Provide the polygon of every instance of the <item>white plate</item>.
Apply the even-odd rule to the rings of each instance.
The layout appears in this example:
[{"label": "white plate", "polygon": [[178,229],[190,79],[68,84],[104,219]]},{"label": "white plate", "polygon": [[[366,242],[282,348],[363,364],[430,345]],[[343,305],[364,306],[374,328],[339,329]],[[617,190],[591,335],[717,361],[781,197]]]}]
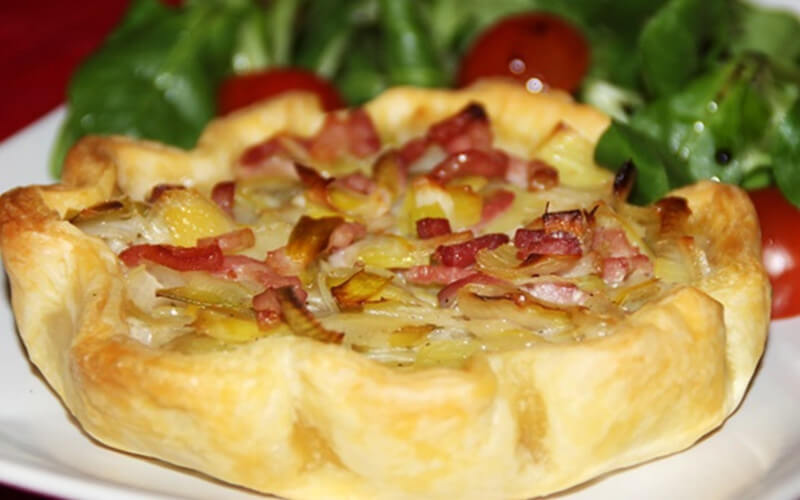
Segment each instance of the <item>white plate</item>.
[{"label": "white plate", "polygon": [[[799,319],[773,322],[764,359],[743,405],[722,428],[685,452],[612,474],[559,496],[558,499],[651,498],[675,499],[753,498],[790,499],[800,497],[800,323]],[[81,431],[32,365],[28,361],[15,329],[7,290],[6,286],[0,292],[0,400],[0,481],[48,494],[85,499],[169,498],[214,499],[264,498],[241,489],[227,486],[196,474],[108,449],[94,441]],[[59,110],[48,115],[38,122],[0,145],[0,193],[19,185],[51,182],[45,170],[47,151],[64,113]]]}]

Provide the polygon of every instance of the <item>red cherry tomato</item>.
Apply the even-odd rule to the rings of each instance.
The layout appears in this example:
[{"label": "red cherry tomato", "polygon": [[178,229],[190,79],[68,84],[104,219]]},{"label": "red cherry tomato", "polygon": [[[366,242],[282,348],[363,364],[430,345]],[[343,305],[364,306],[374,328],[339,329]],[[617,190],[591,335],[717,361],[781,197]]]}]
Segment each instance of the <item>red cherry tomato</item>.
[{"label": "red cherry tomato", "polygon": [[491,27],[479,37],[462,61],[458,82],[463,87],[484,76],[510,76],[529,85],[539,85],[534,78],[547,85],[573,92],[577,89],[589,65],[589,49],[586,41],[578,30],[563,20],[553,15],[541,13],[527,13],[506,18]]},{"label": "red cherry tomato", "polygon": [[232,76],[222,83],[218,95],[218,113],[223,115],[263,99],[269,98],[285,92],[297,90],[312,92],[317,94],[325,111],[329,111],[340,108],[345,107],[345,103],[334,86],[322,78],[311,72],[300,68],[278,68],[262,71]]},{"label": "red cherry tomato", "polygon": [[763,261],[773,288],[772,318],[786,318],[800,314],[800,230],[800,210],[785,199],[777,188],[772,187],[751,192],[750,196],[757,211],[762,233]]}]

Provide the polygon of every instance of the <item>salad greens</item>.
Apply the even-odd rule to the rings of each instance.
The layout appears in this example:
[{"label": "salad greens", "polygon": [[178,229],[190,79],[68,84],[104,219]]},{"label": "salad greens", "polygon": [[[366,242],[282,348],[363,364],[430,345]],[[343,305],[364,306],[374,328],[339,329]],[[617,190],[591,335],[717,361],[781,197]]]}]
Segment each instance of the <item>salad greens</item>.
[{"label": "salad greens", "polygon": [[800,21],[792,14],[758,8],[742,3],[726,1],[670,0],[644,23],[634,51],[640,77],[638,83],[603,81],[607,85],[619,84],[623,111],[604,93],[587,89],[596,82],[589,82],[582,91],[585,100],[610,112],[616,120],[601,138],[596,150],[597,162],[615,170],[630,158],[638,166],[639,176],[632,195],[634,201],[645,203],[658,199],[670,189],[702,179],[715,179],[753,189],[776,183],[787,199],[800,206],[800,183],[793,182],[793,177],[800,179],[799,165],[791,161],[800,151],[790,144],[800,136],[800,123],[792,120],[800,89],[800,53],[797,48],[800,31]]},{"label": "salad greens", "polygon": [[101,49],[75,73],[68,90],[69,111],[52,153],[52,167],[57,172],[70,145],[87,133],[121,133],[158,140],[189,148],[215,112],[216,87],[228,75],[276,66],[301,66],[332,80],[348,103],[358,105],[391,85],[445,86],[452,83],[461,57],[479,33],[503,16],[522,11],[544,10],[564,17],[582,31],[592,49],[592,64],[577,97],[608,112],[615,120],[597,145],[596,161],[614,170],[631,160],[638,169],[637,182],[632,195],[635,202],[650,202],[673,188],[705,177],[755,188],[775,183],[793,204],[800,206],[800,22],[794,14],[757,7],[738,0],[421,0],[187,0],[181,8],[166,7],[157,0],[134,0],[125,18]]}]

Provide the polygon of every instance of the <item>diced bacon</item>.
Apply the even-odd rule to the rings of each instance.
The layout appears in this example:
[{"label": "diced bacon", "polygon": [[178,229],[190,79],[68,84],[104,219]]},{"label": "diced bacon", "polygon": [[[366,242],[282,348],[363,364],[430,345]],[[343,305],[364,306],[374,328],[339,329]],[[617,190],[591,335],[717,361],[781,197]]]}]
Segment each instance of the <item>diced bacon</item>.
[{"label": "diced bacon", "polygon": [[482,273],[477,272],[457,280],[451,283],[439,291],[437,297],[440,307],[448,307],[452,305],[456,297],[458,290],[464,286],[473,283],[491,285],[503,285],[507,283],[502,280]]},{"label": "diced bacon", "polygon": [[381,147],[381,141],[379,136],[369,115],[361,107],[350,111],[348,118],[348,149],[351,154],[358,158],[365,158],[371,156],[379,151]]},{"label": "diced bacon", "polygon": [[565,231],[557,231],[549,233],[541,229],[528,229],[520,228],[515,232],[514,241],[514,245],[519,249],[518,256],[524,260],[532,254],[545,255],[571,255],[578,256],[582,255],[582,249],[580,240],[572,233]]},{"label": "diced bacon", "polygon": [[426,137],[418,137],[407,142],[402,146],[398,152],[398,158],[403,167],[407,168],[423,156],[429,144]]},{"label": "diced bacon", "polygon": [[548,233],[560,231],[571,233],[577,237],[581,237],[589,231],[592,219],[592,215],[582,210],[568,210],[570,211],[549,212],[545,213],[541,219],[543,229]]},{"label": "diced bacon", "polygon": [[255,243],[255,237],[253,231],[248,227],[247,227],[212,237],[198,239],[197,246],[201,247],[213,245],[217,245],[225,253],[232,253],[252,247]]},{"label": "diced bacon", "polygon": [[253,308],[257,311],[274,311],[278,314],[282,308],[278,300],[278,296],[275,292],[276,288],[269,288],[254,296],[253,297]]},{"label": "diced bacon", "polygon": [[539,191],[551,189],[559,185],[559,175],[558,170],[543,161],[537,160],[531,160],[527,165],[528,174],[527,179],[527,190],[532,191]]},{"label": "diced bacon", "polygon": [[309,140],[309,153],[315,160],[325,163],[332,162],[343,157],[348,154],[358,158],[364,158],[376,153],[380,150],[381,144],[380,138],[369,115],[362,108],[342,113],[328,114],[319,132]]},{"label": "diced bacon", "polygon": [[537,299],[555,304],[567,306],[583,305],[589,299],[589,294],[574,284],[563,282],[538,282],[524,285],[522,286],[524,290]]},{"label": "diced bacon", "polygon": [[448,285],[453,282],[474,274],[474,270],[459,267],[436,265],[425,265],[421,266],[414,266],[404,271],[403,274],[408,282],[420,285]]},{"label": "diced bacon", "polygon": [[514,156],[510,156],[505,179],[511,184],[523,189],[530,191],[540,191],[550,189],[557,186],[559,182],[559,175],[557,170],[553,167],[542,161],[537,159],[531,160],[525,160]]},{"label": "diced bacon", "polygon": [[267,264],[279,274],[286,276],[298,275],[304,268],[302,263],[290,257],[286,252],[286,247],[282,247],[268,252],[265,261]]},{"label": "diced bacon", "polygon": [[347,247],[354,242],[363,238],[367,235],[367,230],[365,226],[359,223],[351,222],[343,222],[336,227],[331,233],[327,243],[326,251],[333,251]]},{"label": "diced bacon", "polygon": [[511,191],[503,189],[498,189],[486,197],[483,202],[481,216],[480,226],[484,225],[503,213],[511,207],[515,198],[515,194]]},{"label": "diced bacon", "polygon": [[516,156],[510,155],[506,172],[505,180],[515,186],[526,190],[528,186],[528,161],[525,160]]},{"label": "diced bacon", "polygon": [[302,284],[297,276],[287,276],[280,274],[266,261],[260,261],[246,256],[238,255],[233,255],[229,256],[225,256],[221,267],[214,273],[224,278],[242,282],[248,282],[260,285],[267,289],[271,289],[285,287],[291,287],[297,297],[304,301],[308,294],[302,289]]},{"label": "diced bacon", "polygon": [[630,244],[624,231],[619,228],[597,228],[594,232],[592,240],[592,249],[598,252],[604,257],[631,257],[639,254],[638,249]]},{"label": "diced bacon", "polygon": [[471,149],[484,150],[491,149],[493,138],[487,114],[481,105],[476,103],[472,103],[456,114],[437,123],[430,127],[427,136],[428,141],[439,145],[449,153],[455,153]]},{"label": "diced bacon", "polygon": [[608,284],[617,284],[623,281],[635,271],[639,271],[648,276],[652,274],[653,268],[651,260],[647,256],[640,254],[624,257],[611,257],[603,259],[602,264],[602,278]]},{"label": "diced bacon", "polygon": [[157,200],[166,192],[172,190],[183,190],[187,188],[183,185],[177,184],[159,184],[152,189],[150,194],[147,199],[148,203],[153,203]]},{"label": "diced bacon", "polygon": [[291,155],[282,142],[282,136],[274,136],[264,141],[253,145],[245,149],[239,158],[239,162],[246,167],[255,167],[272,158],[277,155],[284,156],[291,159]]},{"label": "diced bacon", "polygon": [[602,261],[602,277],[605,282],[609,284],[613,284],[623,282],[630,270],[630,266],[627,257],[615,257],[613,258],[607,258]]},{"label": "diced bacon", "polygon": [[297,178],[297,174],[294,168],[295,161],[302,161],[306,159],[305,150],[307,146],[303,139],[283,134],[279,134],[261,142],[249,147],[241,155],[238,162],[237,175],[247,178],[257,176],[273,176],[291,178]]},{"label": "diced bacon", "polygon": [[330,163],[344,156],[347,151],[348,145],[348,134],[346,120],[339,118],[339,114],[328,114],[321,129],[310,141],[309,152],[312,158],[323,163]]},{"label": "diced bacon", "polygon": [[280,321],[280,304],[277,295],[276,289],[272,288],[268,288],[259,294],[255,295],[252,300],[253,309],[256,311],[258,324],[263,329],[268,329],[272,327]]},{"label": "diced bacon", "polygon": [[233,211],[235,196],[235,182],[231,181],[217,183],[212,190],[211,195],[212,200],[224,211],[230,216],[233,217]]},{"label": "diced bacon", "polygon": [[416,221],[416,227],[417,233],[420,239],[426,239],[449,234],[452,232],[450,225],[449,220],[445,218],[424,218]]},{"label": "diced bacon", "polygon": [[477,252],[483,249],[493,249],[509,241],[509,237],[501,233],[492,233],[475,238],[466,242],[450,245],[443,245],[438,247],[432,256],[432,261],[436,263],[440,263],[446,266],[467,267],[474,263]]},{"label": "diced bacon", "polygon": [[203,271],[216,272],[222,268],[224,256],[219,246],[215,244],[202,247],[179,247],[168,245],[159,245],[143,244],[129,247],[118,256],[129,267],[134,267],[146,261],[158,264],[180,271]]},{"label": "diced bacon", "polygon": [[508,164],[508,156],[500,150],[492,150],[488,151],[476,149],[470,149],[452,154],[436,165],[427,177],[443,184],[454,178],[461,176],[475,175],[490,178],[505,178]]},{"label": "diced bacon", "polygon": [[341,177],[337,177],[331,184],[344,187],[344,188],[363,194],[369,194],[373,192],[377,186],[376,182],[359,171]]}]

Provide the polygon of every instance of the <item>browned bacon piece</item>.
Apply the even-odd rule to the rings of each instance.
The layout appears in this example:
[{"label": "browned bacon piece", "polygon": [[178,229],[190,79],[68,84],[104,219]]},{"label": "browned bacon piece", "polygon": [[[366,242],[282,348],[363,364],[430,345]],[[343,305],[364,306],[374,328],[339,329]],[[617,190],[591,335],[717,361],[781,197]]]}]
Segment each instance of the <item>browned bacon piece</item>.
[{"label": "browned bacon piece", "polygon": [[582,255],[582,249],[580,239],[574,234],[567,231],[560,231],[548,232],[542,229],[528,229],[520,228],[515,232],[514,239],[514,245],[519,249],[518,253],[518,257],[524,260],[533,254],[544,255],[573,255],[578,256]]},{"label": "browned bacon piece", "polygon": [[449,220],[445,218],[424,218],[416,221],[416,227],[419,238],[426,239],[449,234],[452,232]]},{"label": "browned bacon piece", "polygon": [[225,212],[230,216],[233,217],[233,209],[235,201],[235,181],[226,181],[216,184],[213,188],[211,194],[211,199]]},{"label": "browned bacon piece", "polygon": [[134,267],[146,261],[150,261],[179,271],[204,271],[215,272],[222,268],[224,256],[219,246],[215,244],[201,247],[179,247],[168,245],[141,244],[132,246],[120,253],[119,258],[129,267]]},{"label": "browned bacon piece", "polygon": [[450,245],[443,245],[438,247],[432,256],[432,261],[446,266],[467,267],[474,264],[477,252],[483,249],[493,249],[509,241],[509,237],[501,233],[492,233],[475,238],[466,242]]},{"label": "browned bacon piece", "polygon": [[508,158],[506,154],[498,150],[467,149],[450,155],[434,167],[427,176],[432,179],[443,184],[457,177],[470,175],[483,176],[487,178],[505,178],[508,164]]},{"label": "browned bacon piece", "polygon": [[471,103],[459,112],[431,126],[426,137],[429,143],[434,143],[439,145],[450,154],[471,149],[487,150],[491,148],[493,139],[488,117],[482,106],[477,103]]}]

